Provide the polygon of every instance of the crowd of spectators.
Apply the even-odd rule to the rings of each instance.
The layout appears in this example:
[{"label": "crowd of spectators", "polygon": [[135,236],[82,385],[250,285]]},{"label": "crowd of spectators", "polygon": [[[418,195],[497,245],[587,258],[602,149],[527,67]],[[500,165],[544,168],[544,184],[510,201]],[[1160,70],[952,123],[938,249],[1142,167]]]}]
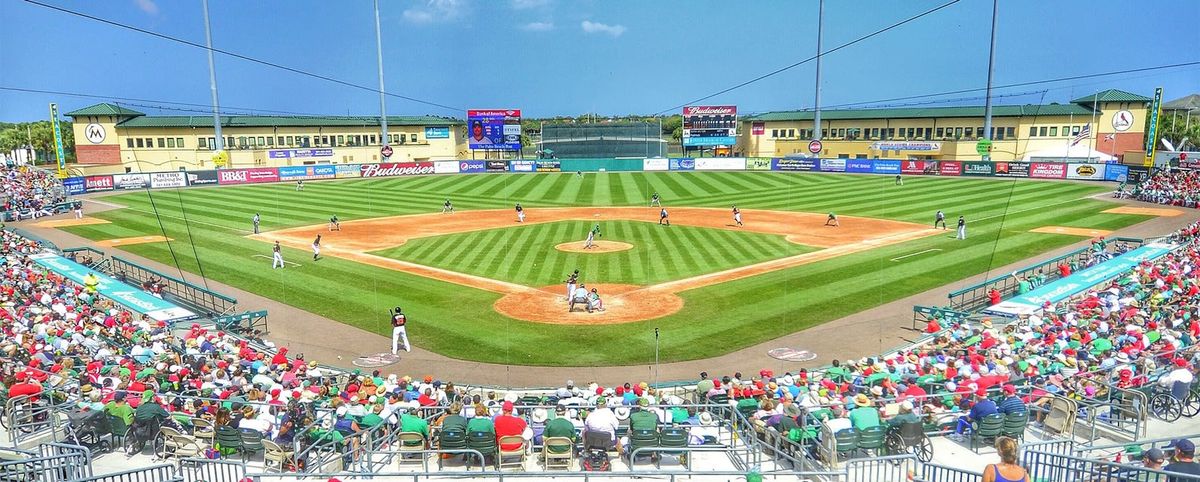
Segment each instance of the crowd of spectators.
[{"label": "crowd of spectators", "polygon": [[1162,169],[1153,172],[1147,179],[1130,189],[1118,189],[1115,197],[1124,198],[1131,198],[1146,202],[1195,208],[1200,200],[1200,171],[1190,170],[1176,170]]},{"label": "crowd of spectators", "polygon": [[7,166],[0,162],[0,213],[12,211],[14,219],[18,214],[34,218],[53,214],[56,205],[66,200],[62,185],[58,178],[51,172],[26,166]]}]

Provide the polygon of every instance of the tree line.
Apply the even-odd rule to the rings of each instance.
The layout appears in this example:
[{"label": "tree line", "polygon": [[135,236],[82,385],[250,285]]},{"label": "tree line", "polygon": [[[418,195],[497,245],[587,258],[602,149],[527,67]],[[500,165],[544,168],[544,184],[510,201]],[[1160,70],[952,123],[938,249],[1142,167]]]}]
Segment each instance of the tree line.
[{"label": "tree line", "polygon": [[[33,149],[36,153],[36,157],[39,163],[55,163],[55,149],[53,127],[48,119],[34,122],[10,123],[0,122],[0,156],[8,156],[11,151],[18,150]],[[60,128],[63,139],[64,153],[69,163],[74,160],[74,141],[72,125],[70,121],[60,121]]]}]

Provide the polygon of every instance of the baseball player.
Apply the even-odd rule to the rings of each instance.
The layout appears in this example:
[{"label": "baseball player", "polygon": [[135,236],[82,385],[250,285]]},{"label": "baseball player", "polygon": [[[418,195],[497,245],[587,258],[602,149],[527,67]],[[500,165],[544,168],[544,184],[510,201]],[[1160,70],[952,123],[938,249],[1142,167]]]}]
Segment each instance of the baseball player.
[{"label": "baseball player", "polygon": [[733,218],[737,226],[744,226],[741,218],[741,213],[737,206],[733,204],[732,208]]},{"label": "baseball player", "polygon": [[281,252],[281,247],[279,241],[275,241],[273,248],[273,269],[285,267],[283,259]]},{"label": "baseball player", "polygon": [[515,207],[516,215],[517,213],[518,222],[523,223],[525,219],[525,213],[523,207],[518,202]]},{"label": "baseball player", "polygon": [[938,210],[935,215],[935,221],[934,226],[935,230],[939,223],[945,231],[947,228],[945,220],[945,215],[942,210]]},{"label": "baseball player", "polygon": [[340,231],[340,222],[336,215],[332,215],[329,221],[329,231]]},{"label": "baseball player", "polygon": [[320,248],[321,235],[319,233],[314,240],[312,244],[313,256],[313,260],[315,261],[319,258]]},{"label": "baseball player", "polygon": [[595,247],[594,240],[596,232],[595,230],[590,230],[587,235],[584,246],[584,249],[590,249]]},{"label": "baseball player", "polygon": [[659,193],[655,192],[654,192],[651,199],[650,204],[651,207],[662,207],[661,204],[661,199]]},{"label": "baseball player", "polygon": [[966,223],[964,217],[960,215],[957,222],[957,234],[956,239],[965,240],[966,238]]},{"label": "baseball player", "polygon": [[443,210],[442,213],[453,213],[454,211],[453,205],[449,199],[446,199],[443,206]]},{"label": "baseball player", "polygon": [[835,213],[831,212],[827,215],[827,220],[825,226],[831,226],[837,227],[841,225]]},{"label": "baseball player", "polygon": [[257,212],[253,217],[252,219],[253,229],[254,234],[259,234],[260,215]]},{"label": "baseball player", "polygon": [[898,174],[895,177],[894,185],[903,185],[902,175]]},{"label": "baseball player", "polygon": [[660,208],[660,217],[659,224],[662,225],[671,226],[668,218],[669,214],[665,208]]},{"label": "baseball player", "polygon": [[411,351],[410,345],[407,337],[405,325],[406,325],[406,317],[401,311],[401,307],[397,306],[391,313],[392,333],[392,354],[398,354],[399,342],[402,341],[404,349],[407,353]]},{"label": "baseball player", "polygon": [[579,270],[575,269],[573,273],[569,275],[565,281],[567,285],[567,299],[568,303],[569,303],[575,291],[579,276]]},{"label": "baseball player", "polygon": [[80,219],[83,217],[82,202],[77,200],[73,208],[75,216],[75,219]]},{"label": "baseball player", "polygon": [[304,189],[304,185],[303,180],[298,180],[297,183],[296,187],[296,191],[303,191]]}]

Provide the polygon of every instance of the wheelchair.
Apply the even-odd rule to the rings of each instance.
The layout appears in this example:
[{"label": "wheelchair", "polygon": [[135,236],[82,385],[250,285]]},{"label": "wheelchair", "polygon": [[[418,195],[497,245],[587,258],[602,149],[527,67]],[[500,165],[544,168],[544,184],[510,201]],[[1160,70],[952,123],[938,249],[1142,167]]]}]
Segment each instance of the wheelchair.
[{"label": "wheelchair", "polygon": [[889,429],[885,437],[885,447],[888,455],[914,454],[923,463],[927,463],[933,458],[933,447],[931,442],[924,432],[924,425],[919,422],[913,422],[900,425]]},{"label": "wheelchair", "polygon": [[1200,394],[1193,390],[1190,383],[1176,382],[1169,390],[1156,386],[1152,391],[1149,404],[1149,410],[1152,415],[1167,422],[1175,422],[1182,416],[1193,417],[1200,413]]}]

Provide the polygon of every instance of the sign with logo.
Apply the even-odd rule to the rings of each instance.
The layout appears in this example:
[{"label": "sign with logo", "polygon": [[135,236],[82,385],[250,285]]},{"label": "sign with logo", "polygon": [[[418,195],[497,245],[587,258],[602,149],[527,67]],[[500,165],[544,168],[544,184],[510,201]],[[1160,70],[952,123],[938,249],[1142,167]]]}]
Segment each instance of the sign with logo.
[{"label": "sign with logo", "polygon": [[380,177],[411,176],[414,175],[425,175],[434,173],[434,166],[432,162],[404,162],[402,163],[393,163],[365,164],[360,166],[361,177],[367,178]]},{"label": "sign with logo", "polygon": [[504,172],[508,171],[508,167],[506,161],[486,161],[485,164],[487,172]]},{"label": "sign with logo", "polygon": [[977,153],[981,156],[987,156],[990,152],[992,148],[993,144],[991,140],[985,138],[979,140],[976,144],[976,149]]},{"label": "sign with logo", "polygon": [[941,147],[941,143],[937,142],[915,141],[880,141],[870,144],[869,149],[879,151],[904,151],[933,152],[940,151]]},{"label": "sign with logo", "polygon": [[1055,163],[1034,162],[1030,164],[1030,168],[1029,177],[1035,178],[1052,179],[1061,179],[1066,178],[1067,172],[1067,164]]},{"label": "sign with logo", "polygon": [[354,164],[335,165],[335,177],[339,179],[344,178],[356,178],[361,176],[360,165]]},{"label": "sign with logo", "polygon": [[1075,163],[1066,164],[1066,178],[1070,179],[1091,180],[1105,180],[1106,164]]},{"label": "sign with logo", "polygon": [[874,172],[874,163],[870,160],[862,160],[852,159],[846,161],[845,172],[852,173],[870,173]]},{"label": "sign with logo", "polygon": [[780,158],[776,158],[772,160],[772,170],[781,171],[817,171],[819,164],[817,159]]},{"label": "sign with logo", "polygon": [[1140,183],[1148,179],[1150,175],[1151,168],[1143,166],[1127,166],[1127,182],[1135,184]]},{"label": "sign with logo", "polygon": [[745,170],[745,158],[702,157],[695,159],[695,170]]},{"label": "sign with logo", "polygon": [[393,148],[389,145],[384,145],[380,150],[381,155],[385,158],[391,157],[394,152]]},{"label": "sign with logo", "polygon": [[747,158],[745,162],[745,168],[748,170],[771,170],[771,158]]},{"label": "sign with logo", "polygon": [[459,173],[459,161],[434,161],[434,174],[448,174]]},{"label": "sign with logo", "polygon": [[485,161],[468,160],[459,161],[459,165],[458,172],[463,173],[481,173],[486,172],[486,168],[487,166]]},{"label": "sign with logo", "polygon": [[821,141],[813,139],[808,144],[808,150],[813,154],[819,154],[823,149],[823,145]]},{"label": "sign with logo", "polygon": [[535,161],[515,160],[509,162],[509,167],[512,172],[536,172],[537,163]]},{"label": "sign with logo", "polygon": [[820,159],[820,170],[824,172],[844,172],[846,167],[846,159]]},{"label": "sign with logo", "polygon": [[76,195],[86,193],[86,177],[69,177],[63,180],[63,185],[65,190],[68,195]]},{"label": "sign with logo", "polygon": [[272,150],[268,150],[268,157],[273,159],[286,158],[306,159],[311,158],[328,158],[333,157],[334,153],[333,149],[294,149]]},{"label": "sign with logo", "polygon": [[517,109],[474,109],[468,111],[468,126],[467,139],[471,150],[521,150],[521,111]]},{"label": "sign with logo", "polygon": [[713,146],[732,145],[736,143],[737,118],[737,106],[684,106],[682,114],[682,146]]},{"label": "sign with logo", "polygon": [[150,186],[155,189],[162,188],[178,188],[187,186],[187,177],[185,172],[180,171],[174,172],[162,172],[150,174]]},{"label": "sign with logo", "polygon": [[968,161],[962,163],[962,174],[966,176],[992,176],[995,171],[995,165],[990,162],[978,162]]},{"label": "sign with logo", "polygon": [[643,160],[643,171],[665,171],[669,170],[669,159],[660,157],[658,158],[647,158]]},{"label": "sign with logo", "polygon": [[1023,162],[995,162],[993,175],[999,177],[1029,177],[1030,171],[1030,164]]},{"label": "sign with logo", "polygon": [[278,176],[280,180],[301,180],[324,179],[331,179],[336,177],[337,169],[335,165],[304,165],[302,166],[283,166],[278,168]]},{"label": "sign with logo", "polygon": [[769,351],[768,355],[774,358],[785,361],[794,362],[803,362],[813,360],[818,356],[816,354],[808,350],[799,350],[791,348],[776,348]]},{"label": "sign with logo", "polygon": [[85,126],[84,132],[86,139],[93,144],[100,144],[105,140],[106,136],[105,129],[100,124],[92,123]]},{"label": "sign with logo", "polygon": [[765,122],[752,122],[752,130],[751,135],[765,135]]},{"label": "sign with logo", "polygon": [[1105,165],[1104,174],[1104,181],[1113,181],[1124,182],[1128,179],[1129,171],[1129,166],[1117,164]]},{"label": "sign with logo", "polygon": [[445,126],[436,126],[432,127],[425,127],[425,139],[445,139],[450,137],[450,128]]},{"label": "sign with logo", "polygon": [[101,272],[95,271],[59,255],[50,253],[40,253],[29,256],[36,263],[62,275],[62,276],[82,285],[89,273],[95,275],[98,280],[96,287],[99,294],[125,306],[135,312],[147,315],[151,320],[168,322],[173,320],[195,318],[196,314],[163,299],[158,298],[140,289],[136,289]]},{"label": "sign with logo", "polygon": [[924,174],[926,166],[926,161],[917,161],[909,160],[907,161],[902,161],[901,166],[901,172],[907,174]]},{"label": "sign with logo", "polygon": [[105,191],[114,190],[114,184],[112,176],[108,175],[102,175],[100,176],[87,176],[85,183],[87,192]]},{"label": "sign with logo", "polygon": [[537,160],[536,163],[536,172],[557,172],[561,171],[561,165],[560,161],[556,160]]},{"label": "sign with logo", "polygon": [[208,170],[204,171],[188,171],[186,174],[188,185],[192,186],[205,185],[212,185],[218,183],[218,171],[212,170]]},{"label": "sign with logo", "polygon": [[1158,141],[1158,127],[1161,108],[1161,102],[1163,89],[1160,87],[1155,89],[1155,95],[1151,106],[1148,130],[1145,135],[1144,148],[1145,155],[1143,165],[1145,167],[1153,167],[1154,155]]},{"label": "sign with logo", "polygon": [[1127,110],[1121,110],[1116,112],[1115,112],[1112,118],[1112,126],[1115,131],[1120,132],[1128,131],[1133,126],[1134,118],[1132,113]]},{"label": "sign with logo", "polygon": [[224,185],[256,183],[278,182],[280,179],[276,168],[244,168],[240,169],[226,169],[218,171],[218,181],[220,185]]},{"label": "sign with logo", "polygon": [[219,167],[223,167],[229,165],[230,160],[228,152],[224,150],[222,150],[213,154],[212,159],[214,166]]},{"label": "sign with logo", "polygon": [[939,174],[943,176],[958,176],[962,175],[963,167],[962,163],[958,161],[939,161],[938,164],[939,170]]},{"label": "sign with logo", "polygon": [[695,160],[691,158],[670,158],[668,167],[670,171],[690,171],[695,170],[696,166]]},{"label": "sign with logo", "polygon": [[66,177],[66,157],[64,153],[64,149],[63,138],[61,132],[61,125],[59,120],[57,103],[49,103],[51,120],[53,131],[53,136],[55,147],[55,152],[57,161],[58,177],[62,178]]},{"label": "sign with logo", "polygon": [[898,174],[902,172],[902,161],[896,160],[873,160],[873,173],[880,174]]},{"label": "sign with logo", "polygon": [[149,174],[136,173],[138,174],[121,174],[113,175],[113,184],[115,189],[126,190],[143,189],[149,187]]}]

